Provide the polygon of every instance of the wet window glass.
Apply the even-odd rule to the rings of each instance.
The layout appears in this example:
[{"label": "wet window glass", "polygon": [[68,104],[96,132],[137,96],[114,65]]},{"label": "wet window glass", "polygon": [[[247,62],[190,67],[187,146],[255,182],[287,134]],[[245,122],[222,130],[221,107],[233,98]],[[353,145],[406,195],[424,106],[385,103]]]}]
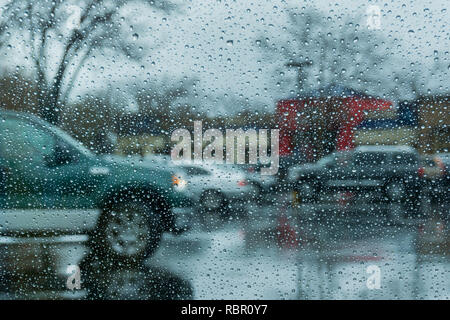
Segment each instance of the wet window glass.
[{"label": "wet window glass", "polygon": [[200,0],[0,0],[0,299],[194,299],[198,300],[259,299],[450,299],[450,188],[450,52],[448,0],[419,1],[343,0],[204,1]]}]

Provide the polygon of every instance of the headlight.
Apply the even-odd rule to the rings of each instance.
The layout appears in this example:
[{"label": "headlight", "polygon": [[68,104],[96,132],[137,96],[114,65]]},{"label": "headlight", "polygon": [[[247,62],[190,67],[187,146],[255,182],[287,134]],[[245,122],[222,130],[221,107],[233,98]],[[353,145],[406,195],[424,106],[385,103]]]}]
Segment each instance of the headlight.
[{"label": "headlight", "polygon": [[180,191],[184,190],[185,189],[187,185],[187,181],[183,179],[180,175],[173,175],[172,178],[172,184],[175,190]]}]

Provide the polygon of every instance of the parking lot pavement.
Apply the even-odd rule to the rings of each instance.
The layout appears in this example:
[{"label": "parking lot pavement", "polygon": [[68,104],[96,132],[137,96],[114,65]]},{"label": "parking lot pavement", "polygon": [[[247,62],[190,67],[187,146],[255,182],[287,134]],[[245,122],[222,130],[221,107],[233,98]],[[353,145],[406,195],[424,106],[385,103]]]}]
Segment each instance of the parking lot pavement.
[{"label": "parking lot pavement", "polygon": [[209,232],[195,232],[176,238],[169,236],[165,237],[163,244],[157,254],[148,261],[149,264],[163,266],[175,273],[182,275],[190,282],[194,289],[194,298],[199,299],[261,299],[280,298],[290,299],[295,297],[296,293],[295,279],[296,275],[296,268],[291,255],[280,255],[278,248],[274,247],[263,249],[252,250],[246,246],[243,230],[239,225],[229,225],[224,230]]},{"label": "parking lot pavement", "polygon": [[[387,220],[361,216],[333,217],[327,220],[311,220],[305,228],[305,220],[296,220],[296,214],[281,199],[276,206],[250,206],[246,220],[227,222],[219,229],[207,232],[198,228],[178,237],[166,235],[160,249],[155,256],[148,260],[148,265],[157,265],[181,275],[191,283],[196,299],[364,299],[368,298],[381,299],[450,299],[450,243],[448,223],[442,216],[442,208],[431,209],[436,216],[426,219],[408,219],[400,223],[391,223]],[[301,234],[306,228],[310,230],[308,236]],[[379,289],[377,281],[373,282],[379,275]]]}]

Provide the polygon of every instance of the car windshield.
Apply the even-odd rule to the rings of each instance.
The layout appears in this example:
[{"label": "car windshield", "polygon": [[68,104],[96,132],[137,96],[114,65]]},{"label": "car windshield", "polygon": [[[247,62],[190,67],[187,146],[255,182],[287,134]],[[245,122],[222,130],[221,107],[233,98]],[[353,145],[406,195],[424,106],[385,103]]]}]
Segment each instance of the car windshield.
[{"label": "car windshield", "polygon": [[320,166],[330,166],[328,167],[339,165],[346,165],[351,160],[352,156],[352,152],[344,151],[340,152],[335,152],[318,160],[317,163]]},{"label": "car windshield", "polygon": [[321,166],[331,165],[336,163],[336,154],[332,154],[330,155],[325,157],[321,159],[316,163]]},{"label": "car windshield", "polygon": [[[180,305],[168,303],[163,315],[177,319],[189,315],[214,319],[222,315],[243,319],[263,303],[227,303],[231,300],[268,300],[267,316],[282,316],[270,308],[274,300],[450,300],[450,80],[450,0],[260,0],[0,0],[0,300],[56,299],[81,300],[181,300]],[[189,300],[212,300],[213,310]]]},{"label": "car windshield", "polygon": [[406,153],[394,153],[392,156],[392,163],[395,165],[406,165],[415,164],[417,163],[417,159],[415,155],[410,154]]},{"label": "car windshield", "polygon": [[79,141],[75,139],[70,135],[64,131],[56,127],[51,127],[51,130],[54,132],[62,139],[71,146],[73,147],[81,153],[89,157],[93,157],[93,153],[87,148]]},{"label": "car windshield", "polygon": [[436,162],[432,159],[428,158],[426,159],[424,159],[423,162],[424,165],[430,167],[434,167],[436,166]]},{"label": "car windshield", "polygon": [[318,165],[323,166],[332,165],[336,165],[338,161],[344,158],[344,155],[341,153],[333,153],[329,155],[320,159],[317,163]]},{"label": "car windshield", "polygon": [[450,165],[450,154],[437,154],[437,157],[443,161],[441,162],[443,162],[448,165],[449,163]]}]

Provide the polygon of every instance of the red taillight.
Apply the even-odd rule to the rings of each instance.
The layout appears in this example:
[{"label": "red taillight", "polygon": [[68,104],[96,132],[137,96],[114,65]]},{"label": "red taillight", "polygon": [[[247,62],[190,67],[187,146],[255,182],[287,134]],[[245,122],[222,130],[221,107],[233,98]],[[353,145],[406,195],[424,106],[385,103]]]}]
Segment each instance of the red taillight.
[{"label": "red taillight", "polygon": [[424,167],[419,167],[418,172],[418,176],[421,178],[423,178],[425,173]]},{"label": "red taillight", "polygon": [[242,180],[238,182],[238,186],[242,187],[247,185],[247,182],[244,180]]}]

